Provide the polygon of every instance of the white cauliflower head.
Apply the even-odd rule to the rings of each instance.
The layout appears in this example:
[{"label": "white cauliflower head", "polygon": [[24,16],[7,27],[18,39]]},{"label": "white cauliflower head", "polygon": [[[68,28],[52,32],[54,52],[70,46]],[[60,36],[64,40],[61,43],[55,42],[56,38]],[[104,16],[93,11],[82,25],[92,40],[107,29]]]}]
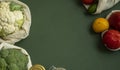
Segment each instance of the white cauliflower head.
[{"label": "white cauliflower head", "polygon": [[24,3],[18,0],[0,0],[0,43],[4,42],[13,44],[21,40],[26,38],[29,34],[31,23],[31,15],[29,7]]},{"label": "white cauliflower head", "polygon": [[11,11],[11,6],[15,7],[13,6],[15,5],[10,4],[13,2],[1,2],[0,5],[0,34],[1,32],[0,36],[6,36],[16,31],[22,26],[24,17],[23,12],[20,10],[16,10],[12,11],[14,10]]}]

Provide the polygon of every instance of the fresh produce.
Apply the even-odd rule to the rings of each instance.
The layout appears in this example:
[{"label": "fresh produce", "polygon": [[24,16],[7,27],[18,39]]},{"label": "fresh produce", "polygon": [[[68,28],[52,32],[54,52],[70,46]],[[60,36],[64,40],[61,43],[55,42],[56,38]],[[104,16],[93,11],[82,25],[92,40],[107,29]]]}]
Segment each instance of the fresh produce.
[{"label": "fresh produce", "polygon": [[98,1],[99,0],[82,0],[82,2],[85,6],[86,8],[87,6],[87,12],[91,14],[95,13],[97,9]]},{"label": "fresh produce", "polygon": [[23,7],[20,5],[14,2],[11,2],[10,5],[10,10],[13,11],[20,11],[21,10],[22,12]]},{"label": "fresh produce", "polygon": [[95,14],[93,15],[98,14],[99,14],[106,10],[110,9],[111,8],[115,5],[120,2],[120,0],[93,0],[95,1],[91,0],[82,0],[82,2],[84,6],[87,10],[87,12],[89,8],[90,9],[92,8],[89,6],[96,4],[97,6],[98,7],[94,7],[95,11],[96,12],[88,12],[91,14]]},{"label": "fresh produce", "polygon": [[120,49],[120,32],[116,30],[111,29],[107,31],[103,34],[102,39],[102,40],[105,45],[109,50],[116,51]]},{"label": "fresh produce", "polygon": [[22,6],[14,2],[0,2],[0,36],[3,37],[7,36],[8,35],[13,33],[21,28],[24,22],[24,15],[22,9],[23,9]]},{"label": "fresh produce", "polygon": [[29,34],[31,23],[31,15],[29,7],[24,3],[19,0],[0,0],[0,43],[4,42],[14,44],[19,41],[26,38]]},{"label": "fresh produce", "polygon": [[43,66],[39,64],[37,64],[33,65],[30,69],[31,70],[45,70],[45,68]]},{"label": "fresh produce", "polygon": [[101,33],[102,37],[103,44],[105,44],[105,45],[109,50],[114,51],[120,50],[120,10],[115,10],[113,11],[109,14],[108,15],[105,20],[105,18],[99,18],[95,19],[95,20],[92,26],[93,30],[97,33],[103,32]]},{"label": "fresh produce", "polygon": [[3,49],[5,48],[1,49],[0,54],[0,70],[27,70],[28,59],[27,55],[23,54],[20,49]]},{"label": "fresh produce", "polygon": [[120,31],[120,12],[116,12],[112,13],[108,19],[109,22],[111,27],[115,29]]},{"label": "fresh produce", "polygon": [[82,0],[82,3],[88,5],[90,5],[94,3],[94,0]]},{"label": "fresh produce", "polygon": [[97,6],[96,2],[95,4],[90,5],[87,11],[89,11],[87,12],[91,14],[94,13],[96,10]]},{"label": "fresh produce", "polygon": [[102,18],[99,18],[95,19],[95,21],[93,23],[92,27],[95,32],[98,33],[102,32],[108,29],[109,28],[109,24],[107,20],[108,19]]},{"label": "fresh produce", "polygon": [[6,59],[4,59],[0,57],[0,70],[6,70],[7,68],[7,64],[5,60]]}]

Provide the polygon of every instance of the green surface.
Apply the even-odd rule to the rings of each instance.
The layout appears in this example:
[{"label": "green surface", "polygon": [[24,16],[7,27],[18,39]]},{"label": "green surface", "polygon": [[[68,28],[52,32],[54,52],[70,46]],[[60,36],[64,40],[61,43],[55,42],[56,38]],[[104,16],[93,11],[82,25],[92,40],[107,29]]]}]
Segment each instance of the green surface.
[{"label": "green surface", "polygon": [[104,46],[101,41],[100,34],[97,34],[92,31],[91,26],[92,23],[95,18],[100,17],[105,17],[108,13],[114,9],[120,9],[120,3],[108,10],[99,15],[96,15],[94,16],[86,14],[86,11],[82,5],[77,3],[75,0],[20,0],[22,1],[28,5],[30,7],[32,15],[32,24],[30,34],[27,38],[15,44],[22,47],[26,49],[31,56],[31,57],[33,64],[41,64],[46,67],[47,70],[50,66],[54,65],[58,67],[63,67],[67,69],[68,70],[120,70],[120,51],[116,52],[111,52],[107,50]]}]

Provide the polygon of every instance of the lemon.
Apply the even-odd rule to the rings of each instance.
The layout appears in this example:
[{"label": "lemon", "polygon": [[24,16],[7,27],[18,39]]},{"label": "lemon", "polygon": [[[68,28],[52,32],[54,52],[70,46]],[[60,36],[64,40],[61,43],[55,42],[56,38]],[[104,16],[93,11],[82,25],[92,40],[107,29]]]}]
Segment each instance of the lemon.
[{"label": "lemon", "polygon": [[103,18],[97,18],[93,23],[92,28],[93,26],[93,30],[97,33],[103,32],[104,31],[108,29],[109,27],[109,23],[107,19]]},{"label": "lemon", "polygon": [[45,70],[45,69],[42,65],[37,64],[33,65],[30,69],[31,70]]}]

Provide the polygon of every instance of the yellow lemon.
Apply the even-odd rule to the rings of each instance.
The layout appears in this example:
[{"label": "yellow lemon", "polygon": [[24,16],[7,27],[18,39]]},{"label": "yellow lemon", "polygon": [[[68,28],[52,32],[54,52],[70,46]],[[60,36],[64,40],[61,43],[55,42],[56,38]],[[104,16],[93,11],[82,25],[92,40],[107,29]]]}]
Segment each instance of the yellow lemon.
[{"label": "yellow lemon", "polygon": [[42,65],[36,64],[37,65],[33,65],[30,69],[31,70],[45,70],[45,69]]},{"label": "yellow lemon", "polygon": [[93,30],[97,33],[103,32],[104,31],[108,29],[109,27],[109,23],[107,19],[103,18],[97,18],[93,23],[92,28],[93,26]]}]

